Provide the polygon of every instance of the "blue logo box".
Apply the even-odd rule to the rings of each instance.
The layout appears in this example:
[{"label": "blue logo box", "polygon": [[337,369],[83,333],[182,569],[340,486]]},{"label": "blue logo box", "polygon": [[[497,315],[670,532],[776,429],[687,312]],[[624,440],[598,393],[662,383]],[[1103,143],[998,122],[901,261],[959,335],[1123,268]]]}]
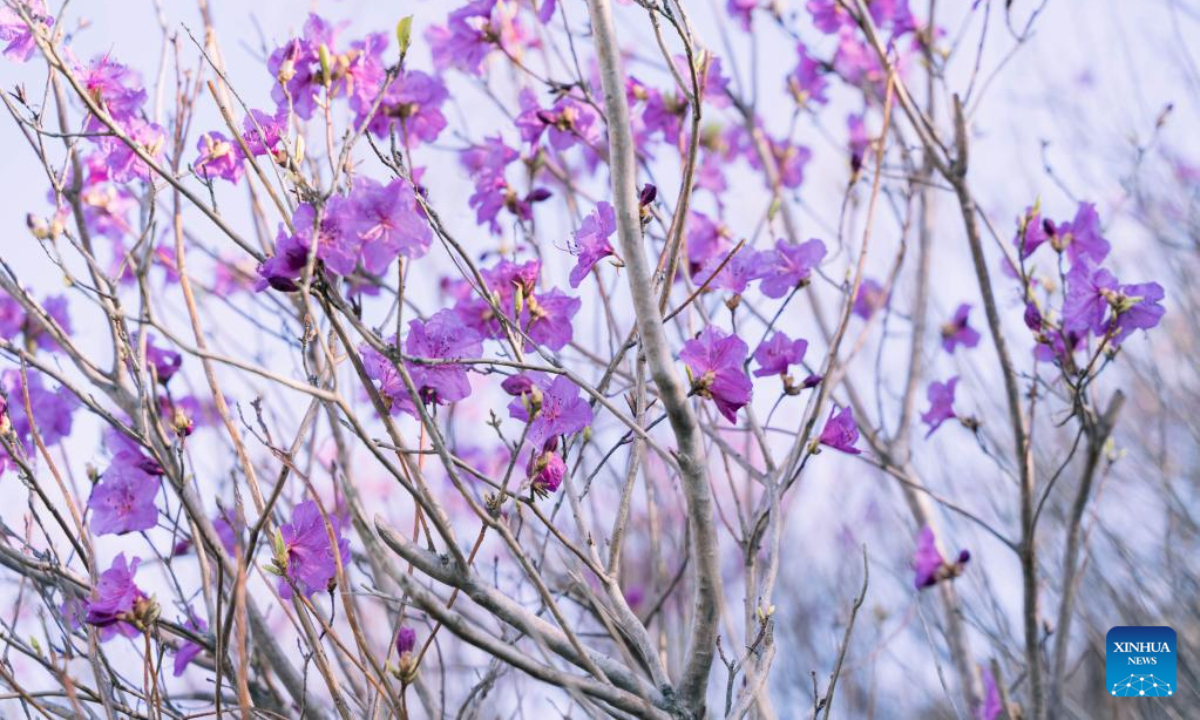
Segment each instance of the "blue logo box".
[{"label": "blue logo box", "polygon": [[1107,689],[1110,695],[1118,697],[1171,697],[1177,690],[1177,640],[1176,633],[1172,628],[1163,626],[1122,626],[1111,628],[1106,637],[1106,669]]}]

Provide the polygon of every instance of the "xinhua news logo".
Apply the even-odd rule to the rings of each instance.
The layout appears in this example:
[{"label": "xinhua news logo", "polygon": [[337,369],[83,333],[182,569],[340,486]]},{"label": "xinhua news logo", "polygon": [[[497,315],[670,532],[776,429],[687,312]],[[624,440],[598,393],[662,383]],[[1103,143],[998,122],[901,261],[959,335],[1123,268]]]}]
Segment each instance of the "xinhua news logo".
[{"label": "xinhua news logo", "polygon": [[1122,697],[1170,697],[1176,693],[1177,664],[1176,660],[1177,642],[1176,632],[1172,628],[1163,626],[1123,626],[1111,628],[1106,637],[1106,672],[1107,688],[1111,696]]}]

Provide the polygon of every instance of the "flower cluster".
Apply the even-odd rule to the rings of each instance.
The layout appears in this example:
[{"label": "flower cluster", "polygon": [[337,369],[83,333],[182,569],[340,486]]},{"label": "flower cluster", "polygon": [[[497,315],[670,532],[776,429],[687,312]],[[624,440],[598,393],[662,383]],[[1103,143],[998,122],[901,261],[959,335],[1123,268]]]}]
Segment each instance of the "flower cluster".
[{"label": "flower cluster", "polygon": [[[1042,217],[1040,205],[1029,207],[1019,221],[1014,243],[1018,252],[1019,267],[1005,269],[1023,281],[1026,296],[1025,323],[1036,339],[1036,359],[1055,362],[1069,368],[1075,368],[1075,352],[1088,345],[1089,337],[1097,341],[1096,351],[1115,351],[1135,330],[1148,330],[1157,326],[1165,315],[1163,287],[1157,283],[1122,283],[1112,271],[1103,266],[1111,251],[1111,243],[1103,236],[1099,216],[1091,203],[1081,203],[1071,221],[1058,223]],[[1053,265],[1058,269],[1064,259],[1069,266],[1065,274],[1065,288],[1057,309],[1052,305],[1053,295],[1051,289],[1060,285],[1053,276],[1041,281],[1036,262],[1038,250],[1047,246],[1061,259]]]}]

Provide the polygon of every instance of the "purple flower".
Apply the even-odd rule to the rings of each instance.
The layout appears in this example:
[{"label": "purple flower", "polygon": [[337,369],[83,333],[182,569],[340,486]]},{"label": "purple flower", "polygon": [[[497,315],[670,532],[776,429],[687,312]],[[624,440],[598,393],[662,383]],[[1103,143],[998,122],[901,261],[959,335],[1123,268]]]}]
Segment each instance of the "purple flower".
[{"label": "purple flower", "polygon": [[809,55],[805,44],[799,43],[796,50],[798,58],[797,66],[787,78],[788,88],[796,102],[802,106],[811,102],[818,105],[825,105],[828,101],[826,94],[828,83],[824,76],[826,71],[823,64]]},{"label": "purple flower", "polygon": [[975,348],[981,339],[980,334],[969,325],[968,321],[971,305],[963,302],[957,309],[951,320],[942,326],[941,331],[943,347],[947,353],[953,354],[959,345],[968,348]]},{"label": "purple flower", "polygon": [[913,559],[913,565],[915,573],[914,585],[917,590],[932,586],[941,581],[951,579],[959,575],[970,558],[970,553],[962,549],[955,564],[947,563],[938,548],[935,535],[931,527],[927,525],[920,532],[917,539],[917,547]]},{"label": "purple flower", "polygon": [[[99,143],[99,151],[109,168],[111,179],[116,182],[127,183],[135,179],[150,181],[151,171],[149,165],[125,142],[114,137],[102,137]],[[135,117],[128,120],[126,130],[131,140],[142,148],[154,161],[159,162],[166,136],[161,126],[147,122]]]},{"label": "purple flower", "polygon": [[[419,414],[392,360],[380,353],[370,346],[363,344],[359,349],[368,377],[374,380],[382,400],[391,414],[395,415],[405,412],[415,417]],[[396,339],[394,335],[388,342],[393,345]]]},{"label": "purple flower", "polygon": [[687,229],[687,247],[689,263],[696,269],[712,258],[724,255],[732,246],[729,229],[723,222],[711,220],[707,215],[699,212],[693,211],[689,213]]},{"label": "purple flower", "polygon": [[251,154],[256,157],[269,154],[277,163],[287,159],[283,141],[287,133],[286,121],[287,117],[286,108],[282,108],[272,115],[260,110],[251,110],[243,123],[243,140]]},{"label": "purple flower", "polygon": [[530,454],[526,472],[530,479],[533,492],[538,495],[545,495],[556,492],[565,476],[566,466],[562,458],[555,450],[557,443],[556,439],[552,438],[547,443],[547,447],[540,453],[535,452]]},{"label": "purple flower", "polygon": [[982,703],[977,709],[976,716],[977,720],[995,720],[1003,710],[1003,703],[995,679],[990,671],[981,667],[981,676],[984,688],[984,697]]},{"label": "purple flower", "polygon": [[298,236],[288,234],[281,224],[275,243],[275,252],[260,265],[257,271],[260,279],[255,284],[256,291],[260,292],[268,287],[284,292],[296,292],[299,288],[298,281],[306,267],[309,249]]},{"label": "purple flower", "polygon": [[[521,317],[523,330],[529,335],[532,342],[543,346],[552,351],[557,352],[570,343],[573,336],[572,320],[582,305],[581,300],[568,296],[556,288],[546,293],[526,298],[524,311]],[[532,349],[531,343],[526,343],[526,350]]]},{"label": "purple flower", "polygon": [[1046,230],[1047,223],[1043,222],[1038,208],[1028,207],[1020,221],[1017,234],[1014,238],[1014,245],[1018,248],[1021,260],[1023,260],[1031,256],[1048,238]]},{"label": "purple flower", "polygon": [[569,96],[560,97],[550,110],[540,110],[532,94],[524,94],[520,96],[523,112],[515,121],[524,138],[532,145],[544,132],[548,135],[550,146],[560,151],[568,149],[581,142],[586,146],[597,146],[602,140],[602,131],[598,115],[592,107]]},{"label": "purple flower", "polygon": [[[731,79],[723,75],[721,59],[714,56],[709,64],[708,72],[702,77],[697,77],[703,99],[715,107],[723,108],[731,105],[728,87]],[[688,78],[690,73],[686,56],[679,54],[674,56],[674,63],[681,77]]]},{"label": "purple flower", "polygon": [[[478,359],[482,356],[482,337],[474,330],[463,327],[457,315],[451,309],[443,309],[426,321],[414,320],[409,323],[409,332],[405,346],[408,355],[417,358],[441,360]],[[412,362],[409,369],[413,380],[424,402],[432,404],[446,404],[464,399],[470,395],[471,390],[466,367],[458,364],[442,364],[424,365]]]},{"label": "purple flower", "polygon": [[[281,525],[279,532],[282,552],[276,560],[284,560],[283,577],[279,579],[278,590],[283,599],[290,600],[292,596],[292,583],[308,598],[317,591],[327,590],[336,578],[338,560],[325,523],[314,501],[310,500],[297,505],[293,512],[292,522]],[[328,517],[337,541],[336,550],[343,566],[350,562],[349,541],[342,536],[341,520],[332,512]]]},{"label": "purple flower", "polygon": [[200,154],[193,166],[200,175],[208,179],[219,177],[235,184],[239,181],[243,173],[244,165],[240,148],[220,132],[213,131],[203,134],[197,144],[197,149]]},{"label": "purple flower", "polygon": [[[480,271],[487,284],[487,293],[499,295],[499,311],[511,320],[517,316],[515,301],[518,290],[524,300],[534,295],[540,268],[539,260],[531,260],[518,264],[504,258],[493,267]],[[467,284],[461,282],[455,311],[467,326],[474,328],[486,337],[501,339],[505,337],[502,327],[491,305],[481,297],[477,296]],[[568,328],[567,340],[571,336]]]},{"label": "purple flower", "polygon": [[[71,434],[73,413],[80,403],[75,395],[61,388],[53,390],[45,388],[40,374],[30,369],[27,373],[28,383],[29,406],[33,411],[33,419],[42,441],[48,446],[56,445]],[[34,449],[32,434],[33,425],[26,411],[25,395],[26,389],[19,370],[11,369],[0,374],[0,387],[6,400],[6,414],[21,448],[29,455],[33,455]],[[7,469],[10,458],[5,450],[0,449],[0,471]]]},{"label": "purple flower", "polygon": [[750,402],[753,389],[752,383],[745,373],[743,366],[749,352],[748,346],[739,336],[731,335],[714,325],[708,325],[697,338],[685,342],[679,356],[691,372],[693,392],[702,397],[713,400],[722,416],[731,422],[736,422],[736,412]]},{"label": "purple flower", "polygon": [[147,362],[154,367],[158,382],[166,385],[181,367],[182,357],[178,352],[160,347],[155,345],[153,336],[147,337],[146,356]]},{"label": "purple flower", "polygon": [[158,510],[155,504],[155,498],[159,488],[158,478],[142,468],[143,455],[122,451],[115,456],[98,484],[94,486],[87,505],[92,513],[90,525],[93,532],[98,535],[113,534],[122,535],[130,532],[146,530],[155,527],[158,519]]},{"label": "purple flower", "polygon": [[1067,287],[1063,305],[1063,326],[1065,331],[1071,331],[1084,335],[1091,331],[1101,335],[1107,330],[1105,315],[1109,308],[1109,297],[1114,296],[1118,289],[1118,282],[1116,277],[1106,269],[1095,267],[1085,260],[1074,264],[1066,276]]},{"label": "purple flower", "polygon": [[237,546],[240,541],[240,533],[222,512],[212,520],[214,530],[226,551],[231,557],[236,555]]},{"label": "purple flower", "polygon": [[1062,224],[1058,229],[1058,242],[1066,244],[1066,250],[1073,264],[1085,261],[1097,266],[1105,260],[1111,249],[1110,243],[1101,235],[1099,218],[1094,205],[1090,203],[1080,203],[1075,216],[1071,222]]},{"label": "purple flower", "polygon": [[[542,373],[530,373],[529,378],[540,392],[540,400],[534,400],[538,394],[532,393],[530,405],[526,408],[526,399],[522,397],[515,398],[508,406],[511,417],[530,423],[527,435],[528,441],[536,447],[544,447],[550,439],[579,432],[592,423],[593,415],[590,405],[580,397],[580,389],[574,382],[564,375],[555,376],[552,382]],[[534,413],[530,422],[530,410]]]},{"label": "purple flower", "polygon": [[431,48],[435,67],[440,71],[453,67],[469,74],[483,76],[485,58],[499,46],[510,52],[519,52],[522,32],[516,21],[517,4],[495,0],[474,0],[449,14],[446,25],[430,27],[425,36]]},{"label": "purple flower", "polygon": [[605,257],[615,254],[609,239],[616,230],[616,220],[614,208],[607,202],[601,201],[593,212],[586,217],[574,235],[575,246],[571,249],[578,256],[577,263],[570,273],[570,286],[576,289],[592,269],[595,264]]},{"label": "purple flower", "polygon": [[[175,655],[173,673],[174,677],[180,677],[194,658],[204,650],[202,646],[189,640],[181,644]],[[183,623],[184,627],[198,633],[205,633],[208,629],[207,623],[196,615],[189,606],[187,620]]]},{"label": "purple flower", "polygon": [[[800,187],[804,179],[803,171],[812,156],[811,150],[804,146],[792,144],[788,141],[768,138],[768,142],[779,172],[779,180],[783,187],[793,189]],[[757,156],[751,156],[751,165],[758,168],[759,162]]]},{"label": "purple flower", "polygon": [[351,43],[351,49],[336,58],[337,66],[334,70],[334,76],[338,82],[334,88],[335,94],[340,92],[348,95],[348,101],[351,109],[360,114],[368,112],[382,89],[382,84],[386,77],[387,70],[383,56],[388,44],[387,36],[382,33],[370,33],[363,39]]},{"label": "purple flower", "polygon": [[415,193],[410,183],[398,178],[386,185],[362,177],[350,198],[352,211],[349,222],[362,242],[363,265],[369,273],[381,274],[398,255],[414,260],[427,254],[432,239],[432,234],[423,214],[418,207]]},{"label": "purple flower", "polygon": [[754,354],[754,358],[761,367],[753,373],[755,377],[763,377],[773,375],[786,375],[791,365],[801,365],[807,349],[807,341],[801,339],[793,340],[782,332],[775,332],[770,339],[759,345]]},{"label": "purple flower", "polygon": [[886,77],[885,73],[874,50],[858,39],[853,30],[843,29],[838,32],[839,42],[833,60],[833,68],[848,84],[856,86],[879,86]]},{"label": "purple flower", "polygon": [[1164,289],[1157,283],[1122,285],[1118,301],[1119,313],[1115,318],[1116,330],[1113,340],[1114,345],[1118,345],[1136,329],[1148,330],[1157,326],[1165,314],[1165,310],[1160,303],[1165,297]]},{"label": "purple flower", "polygon": [[117,555],[109,569],[100,574],[99,579],[87,604],[86,622],[98,628],[101,641],[105,641],[117,635],[133,638],[140,636],[142,631],[131,621],[138,614],[139,606],[149,599],[133,581],[140,561],[139,557],[127,564],[125,554]]},{"label": "purple flower", "polygon": [[870,143],[870,138],[865,125],[863,114],[852,114],[847,117],[848,143],[850,154],[850,163],[852,171],[856,173],[862,168],[864,157]]},{"label": "purple flower", "polygon": [[[33,30],[21,17],[17,11],[6,5],[0,8],[0,42],[7,42],[3,54],[10,59],[20,62],[26,62],[36,48]],[[47,11],[43,0],[21,0],[19,4],[23,5],[35,24],[41,25],[44,30],[53,25],[54,19]]]},{"label": "purple flower", "polygon": [[946,420],[956,417],[953,407],[956,386],[960,377],[954,376],[944,383],[935,381],[928,386],[927,397],[930,403],[930,408],[921,415],[922,422],[930,426],[926,436],[931,436],[942,424]]},{"label": "purple flower", "polygon": [[647,96],[646,103],[642,116],[646,131],[650,133],[661,131],[665,140],[674,145],[678,144],[683,127],[683,122],[687,112],[688,104],[687,100],[677,92],[664,93],[657,90],[649,90]]},{"label": "purple flower", "polygon": [[861,454],[861,450],[854,447],[859,438],[859,434],[851,407],[847,406],[839,412],[832,411],[819,438],[820,444],[854,455]]},{"label": "purple flower", "polygon": [[872,278],[864,278],[860,284],[852,309],[852,313],[864,319],[869,319],[877,310],[883,307],[888,303],[889,297],[880,283]]},{"label": "purple flower", "polygon": [[[440,108],[450,95],[441,79],[419,71],[414,70],[403,72],[389,85],[375,114],[371,117],[368,127],[373,134],[381,138],[388,137],[393,126],[407,143],[420,142],[429,143],[434,142],[448,123]],[[365,112],[356,118],[355,125],[361,125],[366,119]]]},{"label": "purple flower", "polygon": [[[0,290],[0,337],[11,341],[16,339],[18,335],[24,334],[26,346],[33,345],[42,350],[55,351],[60,349],[46,324],[36,315],[27,315],[19,302]],[[67,336],[72,333],[72,326],[68,312],[68,299],[61,295],[45,297],[42,303],[42,308]]]},{"label": "purple flower", "polygon": [[400,627],[397,633],[395,644],[398,656],[402,656],[407,653],[411,653],[415,650],[416,642],[416,633],[414,629],[406,625]]},{"label": "purple flower", "polygon": [[720,271],[715,272],[725,259],[725,254],[709,258],[693,276],[698,282],[706,282],[712,277],[709,287],[728,291],[738,296],[745,292],[750,282],[761,279],[765,274],[774,254],[743,248],[724,264]]},{"label": "purple flower", "polygon": [[277,82],[272,91],[272,97],[280,108],[286,108],[290,105],[302,119],[310,119],[317,108],[317,98],[325,84],[320,58],[320,50],[323,46],[327,53],[333,53],[337,31],[322,18],[310,13],[303,28],[303,37],[292,39],[272,52],[268,59],[268,70]]},{"label": "purple flower", "polygon": [[516,202],[516,194],[510,187],[505,177],[506,167],[519,158],[519,153],[505,144],[499,134],[486,139],[485,144],[473,146],[460,154],[460,160],[470,173],[474,183],[475,192],[468,201],[470,206],[476,210],[476,222],[481,225],[487,223],[493,234],[500,234],[500,226],[496,219],[501,209],[508,207],[521,217],[521,213]]},{"label": "purple flower", "polygon": [[362,241],[354,227],[356,218],[354,204],[347,198],[335,195],[330,198],[318,224],[316,208],[307,203],[300,204],[292,216],[295,230],[294,244],[304,249],[305,261],[309,249],[316,242],[316,257],[324,262],[326,268],[339,275],[349,275],[357,268]]},{"label": "purple flower", "polygon": [[729,16],[737,21],[743,30],[749,32],[751,28],[752,16],[752,12],[758,5],[759,0],[726,0],[726,8]]},{"label": "purple flower", "polygon": [[806,8],[812,16],[815,27],[823,33],[828,34],[836,34],[843,28],[854,29],[854,21],[847,9],[835,0],[808,0]]},{"label": "purple flower", "polygon": [[[113,61],[108,54],[93,58],[86,66],[76,63],[74,70],[75,75],[89,95],[116,121],[123,126],[133,119],[148,98],[139,74],[120,63]],[[89,125],[89,129],[99,131],[104,128],[94,119]]]},{"label": "purple flower", "polygon": [[763,294],[770,298],[782,298],[793,290],[804,285],[826,254],[826,248],[823,242],[815,238],[800,244],[793,244],[781,239],[776,243],[773,261],[760,285]]},{"label": "purple flower", "polygon": [[521,138],[531,146],[536,145],[547,127],[547,123],[541,117],[542,110],[538,102],[534,91],[528,88],[523,88],[518,95],[518,101],[521,111],[514,120],[515,125],[520,133]]},{"label": "purple flower", "polygon": [[534,384],[528,375],[521,374],[508,377],[501,383],[502,389],[509,395],[515,397],[519,397],[532,391]]}]

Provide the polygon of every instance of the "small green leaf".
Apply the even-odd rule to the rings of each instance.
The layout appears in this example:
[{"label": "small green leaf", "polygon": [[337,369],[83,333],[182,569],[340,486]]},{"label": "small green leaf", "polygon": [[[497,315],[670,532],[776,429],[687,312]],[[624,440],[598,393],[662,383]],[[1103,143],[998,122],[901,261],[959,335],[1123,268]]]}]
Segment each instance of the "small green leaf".
[{"label": "small green leaf", "polygon": [[397,23],[396,30],[396,35],[399,47],[401,58],[405,57],[409,48],[411,43],[413,16],[410,15],[403,18]]}]

